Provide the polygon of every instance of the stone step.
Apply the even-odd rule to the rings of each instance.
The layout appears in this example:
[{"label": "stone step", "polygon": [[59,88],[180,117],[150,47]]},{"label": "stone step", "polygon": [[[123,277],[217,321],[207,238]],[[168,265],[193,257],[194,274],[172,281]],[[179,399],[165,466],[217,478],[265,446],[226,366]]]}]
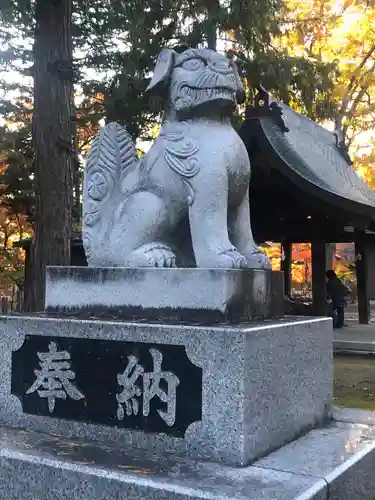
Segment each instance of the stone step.
[{"label": "stone step", "polygon": [[249,467],[237,468],[179,457],[166,454],[159,456],[136,449],[125,449],[113,444],[101,444],[84,440],[63,438],[47,434],[4,427],[0,427],[0,500],[7,500],[152,500],[328,500],[372,500],[375,492],[375,477],[373,473],[375,462],[375,417],[371,412],[347,410],[339,410],[335,415],[337,420],[327,427],[315,430],[285,446]]},{"label": "stone step", "polygon": [[0,440],[1,456],[0,479],[1,485],[0,496],[1,500],[139,500],[196,500],[200,499],[221,500],[245,500],[252,499],[293,500],[301,493],[319,485],[323,491],[326,485],[318,480],[289,473],[270,471],[252,467],[239,469],[208,463],[196,462],[165,455],[162,459],[134,450],[124,452],[118,448],[76,440],[69,440],[40,433],[0,428]]}]

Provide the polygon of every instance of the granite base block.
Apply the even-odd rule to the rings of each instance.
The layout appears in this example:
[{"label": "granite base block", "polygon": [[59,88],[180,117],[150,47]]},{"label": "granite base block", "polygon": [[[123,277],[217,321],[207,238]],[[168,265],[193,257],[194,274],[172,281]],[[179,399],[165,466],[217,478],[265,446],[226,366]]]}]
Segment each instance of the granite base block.
[{"label": "granite base block", "polygon": [[[359,410],[335,409],[335,421],[327,428],[313,430],[305,436],[285,446],[263,459],[255,463],[253,467],[259,467],[264,469],[303,475],[325,481],[328,486],[328,500],[375,500],[375,426],[362,423],[363,422],[375,422],[375,413]],[[348,423],[356,419],[356,423]]]},{"label": "granite base block", "polygon": [[252,467],[239,469],[206,462],[198,462],[171,456],[160,457],[131,449],[124,451],[113,445],[101,445],[85,441],[69,440],[35,432],[14,430],[0,427],[0,500],[156,500],[327,500],[327,489],[325,481],[299,474],[281,472]]},{"label": "granite base block", "polygon": [[[332,328],[330,318],[299,319],[293,318],[247,325],[217,326],[208,327],[128,323],[119,321],[81,320],[28,316],[2,316],[0,320],[0,424],[65,436],[73,436],[120,444],[125,448],[131,447],[213,461],[242,467],[331,418],[332,384]],[[162,428],[162,414],[160,405],[127,428],[130,419],[124,411],[117,413],[119,361],[99,365],[98,359],[118,349],[123,363],[121,371],[125,368],[130,345],[133,354],[140,355],[146,343],[164,356],[162,369],[168,371],[181,364],[176,352],[184,351],[183,361],[191,373],[198,370],[202,375],[189,385],[190,376],[181,375],[176,397],[176,422]],[[66,350],[72,353],[71,366],[79,392],[65,400],[50,401],[31,388],[35,381],[34,370],[40,368],[37,353],[48,351],[48,346],[58,350]],[[200,413],[191,414],[191,424],[187,426],[186,415],[198,401]],[[95,368],[92,385],[88,373]],[[98,410],[93,413],[86,410],[91,407]],[[89,347],[82,349],[81,340]],[[86,394],[84,384],[91,392]],[[112,408],[110,416],[104,416]]]},{"label": "granite base block", "polygon": [[[0,427],[0,500],[106,500],[110,499],[123,500],[293,500],[373,500],[375,495],[375,426],[353,423],[332,422],[329,426],[314,430],[249,467],[239,468],[167,455],[160,456],[131,448],[125,450],[117,445],[111,444],[104,445],[85,440],[61,438],[37,432]],[[345,421],[345,409],[341,415]],[[359,420],[366,420],[364,414]]]},{"label": "granite base block", "polygon": [[261,270],[210,269],[192,268],[100,268],[78,267],[48,267],[47,271],[46,290],[46,311],[52,313],[61,313],[84,317],[109,317],[130,320],[143,320],[173,323],[177,322],[210,324],[224,322],[237,323],[257,319],[282,317],[284,313],[284,304],[283,273]]}]

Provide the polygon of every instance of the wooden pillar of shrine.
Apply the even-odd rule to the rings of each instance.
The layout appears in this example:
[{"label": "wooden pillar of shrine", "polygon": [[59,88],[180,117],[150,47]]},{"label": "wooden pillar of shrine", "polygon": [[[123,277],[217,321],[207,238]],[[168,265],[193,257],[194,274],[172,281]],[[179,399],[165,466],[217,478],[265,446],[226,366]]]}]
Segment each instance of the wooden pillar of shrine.
[{"label": "wooden pillar of shrine", "polygon": [[284,274],[284,294],[290,297],[292,284],[292,243],[288,241],[284,241],[281,245],[281,263],[280,267]]},{"label": "wooden pillar of shrine", "polygon": [[312,262],[312,288],[313,306],[314,314],[321,316],[326,316],[327,312],[326,285],[326,245],[324,241],[313,241],[311,246]]},{"label": "wooden pillar of shrine", "polygon": [[370,321],[370,306],[368,290],[368,261],[366,249],[366,242],[365,231],[355,231],[355,245],[356,267],[357,290],[358,296],[358,304],[359,324],[368,324]]}]

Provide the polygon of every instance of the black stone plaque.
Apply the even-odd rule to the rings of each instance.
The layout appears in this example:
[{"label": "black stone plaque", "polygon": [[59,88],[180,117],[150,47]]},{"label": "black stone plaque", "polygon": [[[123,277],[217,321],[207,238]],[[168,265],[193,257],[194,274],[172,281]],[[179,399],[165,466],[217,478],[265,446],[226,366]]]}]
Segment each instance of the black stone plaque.
[{"label": "black stone plaque", "polygon": [[21,349],[12,353],[12,393],[20,399],[24,413],[139,430],[146,432],[163,433],[182,438],[188,426],[202,417],[202,369],[193,364],[186,355],[185,346],[126,342],[110,340],[99,340],[27,335]]}]

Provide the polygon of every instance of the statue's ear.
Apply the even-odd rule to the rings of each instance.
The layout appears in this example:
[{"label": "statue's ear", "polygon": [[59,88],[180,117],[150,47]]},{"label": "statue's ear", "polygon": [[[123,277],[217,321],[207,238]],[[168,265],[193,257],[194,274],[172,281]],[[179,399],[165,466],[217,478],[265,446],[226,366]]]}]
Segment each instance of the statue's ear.
[{"label": "statue's ear", "polygon": [[145,91],[156,90],[165,85],[168,81],[171,75],[175,57],[175,51],[170,49],[163,49],[159,55],[156,63],[153,76],[150,83]]},{"label": "statue's ear", "polygon": [[237,102],[238,104],[242,104],[245,101],[246,97],[245,90],[238,72],[237,66],[234,61],[230,60],[230,63],[234,73],[236,80],[237,86],[237,90],[236,94]]}]

